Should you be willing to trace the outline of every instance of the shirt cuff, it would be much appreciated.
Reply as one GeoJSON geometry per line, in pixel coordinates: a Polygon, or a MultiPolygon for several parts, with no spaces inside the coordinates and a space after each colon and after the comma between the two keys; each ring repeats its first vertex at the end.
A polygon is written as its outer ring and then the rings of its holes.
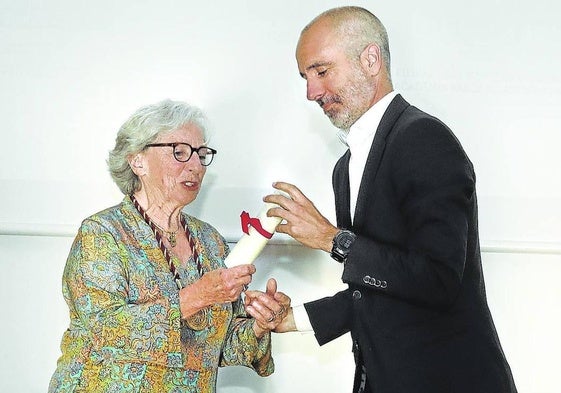
{"type": "Polygon", "coordinates": [[[313,332],[313,329],[309,319],[309,317],[303,305],[293,306],[293,316],[297,331],[302,332],[313,332]]]}

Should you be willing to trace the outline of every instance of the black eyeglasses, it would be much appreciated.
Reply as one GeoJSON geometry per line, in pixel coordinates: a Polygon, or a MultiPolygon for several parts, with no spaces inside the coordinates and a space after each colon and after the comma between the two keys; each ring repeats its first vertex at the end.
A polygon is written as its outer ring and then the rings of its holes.
{"type": "Polygon", "coordinates": [[[209,147],[203,146],[195,148],[188,144],[184,143],[177,142],[175,143],[155,143],[146,145],[145,147],[173,147],[173,155],[176,160],[180,162],[187,162],[191,157],[194,152],[196,152],[199,158],[201,165],[206,166],[210,165],[213,160],[214,156],[218,151],[209,147]]]}

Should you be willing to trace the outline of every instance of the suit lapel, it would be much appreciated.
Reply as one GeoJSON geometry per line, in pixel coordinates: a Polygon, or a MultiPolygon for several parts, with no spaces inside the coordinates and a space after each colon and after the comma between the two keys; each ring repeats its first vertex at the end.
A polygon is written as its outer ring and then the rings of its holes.
{"type": "Polygon", "coordinates": [[[390,133],[395,123],[401,114],[409,105],[402,97],[399,93],[391,102],[384,114],[377,129],[366,163],[360,185],[359,190],[353,223],[353,228],[362,228],[366,216],[368,197],[371,193],[369,190],[373,185],[385,150],[387,137],[390,133]]]}
{"type": "Polygon", "coordinates": [[[335,201],[337,224],[338,228],[344,228],[351,229],[350,200],[349,173],[348,171],[350,155],[350,151],[348,149],[345,154],[341,157],[334,168],[333,179],[333,185],[335,193],[335,201]]]}

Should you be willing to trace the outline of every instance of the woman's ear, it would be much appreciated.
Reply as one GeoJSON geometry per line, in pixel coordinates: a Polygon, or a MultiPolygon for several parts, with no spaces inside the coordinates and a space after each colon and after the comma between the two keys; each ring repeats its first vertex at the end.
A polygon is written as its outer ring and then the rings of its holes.
{"type": "Polygon", "coordinates": [[[146,167],[144,157],[141,152],[131,156],[128,158],[129,165],[134,173],[139,177],[146,173],[146,167]]]}

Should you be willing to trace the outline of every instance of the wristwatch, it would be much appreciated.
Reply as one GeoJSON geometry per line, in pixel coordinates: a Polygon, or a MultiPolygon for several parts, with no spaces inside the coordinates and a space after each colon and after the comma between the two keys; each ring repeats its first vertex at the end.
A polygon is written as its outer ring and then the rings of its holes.
{"type": "Polygon", "coordinates": [[[349,253],[350,248],[356,239],[357,236],[352,232],[348,230],[342,229],[337,233],[333,239],[333,246],[330,254],[332,258],[341,263],[345,262],[349,253]]]}

